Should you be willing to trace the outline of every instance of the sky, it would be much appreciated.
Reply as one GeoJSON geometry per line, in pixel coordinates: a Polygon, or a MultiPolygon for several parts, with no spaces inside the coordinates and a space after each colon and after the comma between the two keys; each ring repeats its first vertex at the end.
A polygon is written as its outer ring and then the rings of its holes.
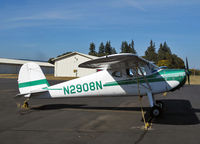
{"type": "Polygon", "coordinates": [[[158,50],[160,44],[166,41],[172,52],[184,59],[187,57],[189,61],[190,68],[200,69],[200,0],[0,0],[0,57],[5,58],[27,59],[38,60],[47,60],[52,57],[55,57],[63,53],[71,51],[75,51],[87,54],[89,51],[89,45],[92,41],[95,43],[97,52],[101,41],[102,42],[111,41],[111,45],[120,53],[121,42],[134,40],[135,44],[135,48],[139,56],[143,56],[145,51],[149,45],[150,40],[154,41],[156,46],[156,50],[158,50]]]}

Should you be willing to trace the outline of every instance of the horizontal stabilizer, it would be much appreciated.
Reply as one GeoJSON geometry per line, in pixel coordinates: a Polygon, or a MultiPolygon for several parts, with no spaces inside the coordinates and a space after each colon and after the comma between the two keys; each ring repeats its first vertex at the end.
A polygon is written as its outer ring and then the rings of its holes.
{"type": "Polygon", "coordinates": [[[45,89],[38,89],[40,90],[35,90],[28,93],[18,94],[13,98],[17,98],[15,99],[23,97],[29,98],[33,97],[36,93],[37,95],[40,94],[40,95],[45,93],[49,91],[45,89]]]}

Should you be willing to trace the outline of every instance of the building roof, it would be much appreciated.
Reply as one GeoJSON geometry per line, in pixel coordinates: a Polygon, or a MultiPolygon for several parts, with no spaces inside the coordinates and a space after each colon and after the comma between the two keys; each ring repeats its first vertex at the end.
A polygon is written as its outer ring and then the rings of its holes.
{"type": "Polygon", "coordinates": [[[29,62],[33,62],[41,66],[52,67],[54,67],[54,65],[47,62],[33,61],[29,60],[31,61],[27,60],[23,60],[13,59],[4,58],[0,58],[0,64],[9,64],[22,65],[29,62]]]}
{"type": "Polygon", "coordinates": [[[98,58],[98,57],[85,54],[77,52],[73,52],[71,53],[70,53],[57,57],[53,59],[52,60],[52,61],[56,61],[61,59],[70,57],[74,55],[79,55],[90,59],[94,59],[98,58]]]}

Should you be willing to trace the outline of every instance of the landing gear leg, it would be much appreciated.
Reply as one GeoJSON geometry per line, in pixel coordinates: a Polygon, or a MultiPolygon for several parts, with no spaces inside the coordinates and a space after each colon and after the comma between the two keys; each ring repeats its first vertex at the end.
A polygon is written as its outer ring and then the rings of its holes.
{"type": "Polygon", "coordinates": [[[160,102],[156,103],[155,99],[151,92],[148,92],[147,95],[149,99],[149,101],[151,108],[150,115],[152,118],[156,118],[160,116],[162,113],[163,104],[160,102]]]}

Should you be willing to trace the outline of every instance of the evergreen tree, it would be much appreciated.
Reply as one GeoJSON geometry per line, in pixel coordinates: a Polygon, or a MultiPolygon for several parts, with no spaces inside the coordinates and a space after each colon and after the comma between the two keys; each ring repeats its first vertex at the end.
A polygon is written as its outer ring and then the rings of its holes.
{"type": "Polygon", "coordinates": [[[99,47],[98,56],[105,56],[105,47],[103,43],[104,42],[101,42],[99,47]]]}
{"type": "Polygon", "coordinates": [[[158,60],[165,60],[170,59],[172,54],[171,51],[166,42],[165,41],[163,45],[161,44],[160,43],[160,47],[158,51],[158,60]]]}
{"type": "Polygon", "coordinates": [[[181,58],[174,54],[170,57],[172,58],[168,61],[170,62],[169,68],[173,68],[184,69],[185,67],[184,62],[181,58]]]}
{"type": "Polygon", "coordinates": [[[136,54],[136,51],[134,47],[134,42],[133,39],[129,45],[129,49],[130,53],[136,54]]]}
{"type": "Polygon", "coordinates": [[[116,48],[112,48],[112,54],[117,54],[117,53],[115,49],[116,48]]]}
{"type": "Polygon", "coordinates": [[[121,48],[121,53],[129,53],[130,49],[128,44],[127,41],[122,41],[121,48]]]}
{"type": "Polygon", "coordinates": [[[159,49],[162,49],[163,47],[162,43],[160,43],[160,45],[159,49]]]}
{"type": "Polygon", "coordinates": [[[125,53],[125,42],[122,41],[121,48],[121,53],[125,53]]]}
{"type": "Polygon", "coordinates": [[[89,51],[90,49],[89,55],[97,56],[97,54],[95,50],[95,45],[92,41],[92,43],[90,43],[90,46],[89,51]]]}
{"type": "Polygon", "coordinates": [[[155,43],[153,43],[152,39],[150,42],[150,45],[145,52],[145,59],[150,60],[148,61],[152,61],[156,63],[157,63],[157,54],[155,50],[155,43]]]}
{"type": "Polygon", "coordinates": [[[169,68],[182,68],[186,67],[184,65],[184,61],[179,57],[175,54],[172,54],[172,53],[169,46],[168,46],[166,42],[165,41],[163,45],[161,42],[160,47],[158,51],[158,65],[161,66],[161,65],[163,66],[164,65],[168,67],[169,68]]]}
{"type": "Polygon", "coordinates": [[[112,49],[110,41],[107,41],[105,47],[105,54],[107,55],[111,55],[112,53],[112,49]]]}
{"type": "Polygon", "coordinates": [[[134,48],[134,43],[133,39],[129,45],[127,41],[122,41],[121,48],[121,53],[131,53],[136,54],[136,52],[134,48]]]}

